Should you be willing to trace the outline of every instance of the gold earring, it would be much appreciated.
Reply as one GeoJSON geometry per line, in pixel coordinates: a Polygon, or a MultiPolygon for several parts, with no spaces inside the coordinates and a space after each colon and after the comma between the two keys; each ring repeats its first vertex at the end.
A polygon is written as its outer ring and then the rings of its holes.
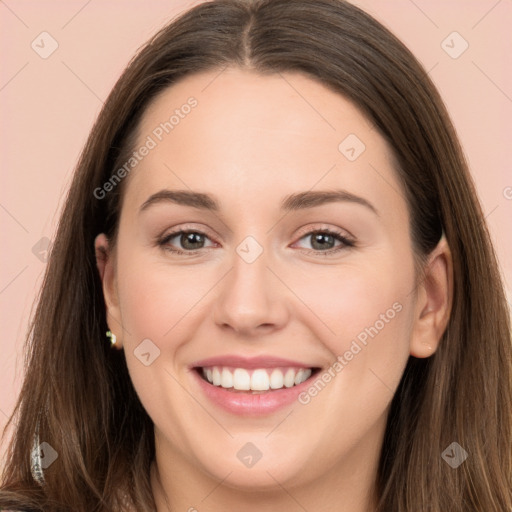
{"type": "Polygon", "coordinates": [[[110,338],[111,345],[112,347],[116,344],[117,340],[116,335],[109,330],[109,331],[106,332],[106,336],[109,338],[110,338]]]}

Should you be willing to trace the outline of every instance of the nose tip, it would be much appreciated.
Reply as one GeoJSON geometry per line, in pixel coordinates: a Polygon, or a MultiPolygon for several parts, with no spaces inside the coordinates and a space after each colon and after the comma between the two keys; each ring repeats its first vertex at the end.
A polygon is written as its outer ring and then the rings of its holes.
{"type": "Polygon", "coordinates": [[[215,323],[224,330],[230,329],[238,334],[248,336],[265,333],[272,330],[282,328],[288,316],[283,291],[262,257],[251,263],[247,263],[240,257],[223,281],[220,293],[217,297],[215,311],[215,323]]]}

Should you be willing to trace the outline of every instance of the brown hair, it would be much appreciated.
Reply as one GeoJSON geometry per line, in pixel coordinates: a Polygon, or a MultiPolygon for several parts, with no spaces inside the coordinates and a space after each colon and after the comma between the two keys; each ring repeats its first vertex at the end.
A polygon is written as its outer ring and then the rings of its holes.
{"type": "Polygon", "coordinates": [[[92,191],[106,183],[131,151],[138,124],[151,99],[168,86],[193,73],[236,66],[268,74],[297,70],[346,96],[364,112],[391,145],[410,210],[413,248],[421,258],[436,246],[443,230],[453,255],[454,295],[450,321],[436,354],[427,359],[410,358],[392,403],[381,455],[376,492],[379,512],[503,511],[512,509],[512,399],[510,322],[498,267],[475,190],[453,127],[438,92],[417,60],[389,31],[364,12],[343,0],[217,0],[199,5],[179,17],[153,37],[128,66],[108,98],[81,155],[53,245],[39,301],[28,337],[25,381],[12,418],[17,427],[10,444],[0,492],[0,507],[28,508],[50,512],[68,510],[88,512],[119,509],[119,495],[125,490],[138,511],[155,510],[148,473],[154,454],[153,425],[134,391],[122,352],[111,350],[104,334],[107,329],[104,299],[95,261],[94,240],[99,232],[115,237],[122,195],[122,183],[102,201],[95,198],[92,191]],[[59,454],[59,460],[45,471],[46,484],[40,487],[31,476],[30,455],[37,424],[41,440],[49,443],[59,454]],[[453,470],[440,455],[455,440],[469,453],[469,459],[453,470]]]}

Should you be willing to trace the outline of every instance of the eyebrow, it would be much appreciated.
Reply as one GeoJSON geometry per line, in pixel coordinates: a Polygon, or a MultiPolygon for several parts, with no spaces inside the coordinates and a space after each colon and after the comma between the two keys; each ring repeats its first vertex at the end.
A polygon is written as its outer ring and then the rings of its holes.
{"type": "MultiPolygon", "coordinates": [[[[287,212],[300,210],[317,207],[325,204],[339,202],[345,202],[352,203],[364,206],[378,216],[378,211],[368,200],[344,190],[337,190],[315,191],[308,191],[295,193],[285,197],[281,205],[281,209],[287,212]]],[[[140,212],[147,210],[150,206],[161,203],[172,203],[196,208],[217,213],[221,210],[219,202],[212,196],[208,194],[186,190],[172,190],[164,189],[151,195],[141,206],[140,212]]]]}

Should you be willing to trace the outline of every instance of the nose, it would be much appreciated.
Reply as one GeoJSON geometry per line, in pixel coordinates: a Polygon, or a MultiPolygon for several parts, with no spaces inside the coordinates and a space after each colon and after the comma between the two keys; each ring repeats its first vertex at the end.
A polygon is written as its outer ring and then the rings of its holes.
{"type": "Polygon", "coordinates": [[[255,262],[248,263],[236,254],[234,255],[232,268],[220,283],[220,293],[215,297],[214,317],[216,325],[226,331],[230,330],[241,336],[250,337],[260,336],[283,328],[289,317],[287,294],[287,289],[275,275],[275,271],[268,268],[264,251],[255,262]]]}

